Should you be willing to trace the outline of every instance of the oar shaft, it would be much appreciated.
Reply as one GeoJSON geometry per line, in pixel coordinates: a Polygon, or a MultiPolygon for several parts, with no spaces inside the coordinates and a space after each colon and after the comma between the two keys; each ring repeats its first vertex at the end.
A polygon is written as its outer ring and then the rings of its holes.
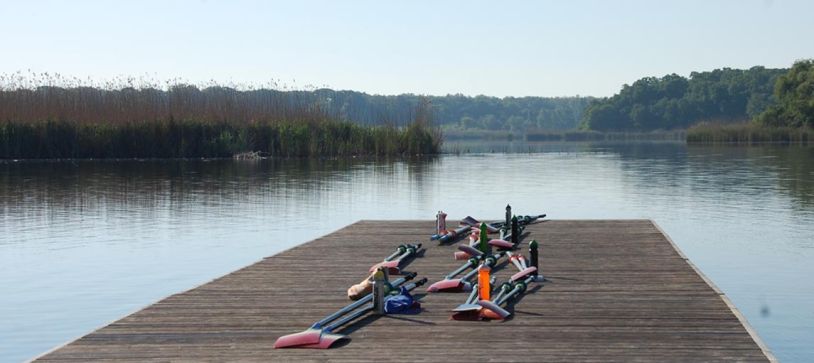
{"type": "MultiPolygon", "coordinates": [[[[314,324],[315,327],[320,327],[335,320],[346,313],[355,309],[373,300],[373,293],[366,295],[360,299],[355,302],[350,304],[334,313],[325,317],[314,324]]],[[[411,274],[399,278],[390,283],[395,287],[399,286],[405,282],[415,277],[415,274],[411,274]]]]}
{"type": "MultiPolygon", "coordinates": [[[[514,288],[509,293],[504,296],[502,296],[500,300],[495,300],[496,305],[501,305],[523,290],[523,287],[520,286],[520,284],[516,284],[514,288]]],[[[532,276],[523,281],[525,285],[527,285],[534,281],[534,277],[532,276]]]]}
{"type": "Polygon", "coordinates": [[[455,238],[471,228],[470,226],[463,226],[439,238],[439,242],[444,243],[449,241],[455,238]]]}
{"type": "Polygon", "coordinates": [[[386,257],[384,261],[390,261],[394,259],[398,256],[402,254],[402,248],[398,248],[395,252],[387,257],[386,257]]]}
{"type": "Polygon", "coordinates": [[[472,267],[472,263],[468,260],[467,262],[455,270],[445,276],[445,279],[451,279],[453,278],[465,270],[471,267],[472,267]]]}
{"type": "MultiPolygon", "coordinates": [[[[369,304],[369,305],[361,309],[357,310],[352,313],[333,323],[323,329],[326,332],[330,332],[343,325],[358,318],[359,317],[373,310],[374,308],[373,304],[369,304]]],[[[418,283],[411,283],[405,286],[408,291],[412,290],[420,284],[418,283]]],[[[371,295],[372,299],[372,293],[371,295]]]]}
{"type": "Polygon", "coordinates": [[[477,284],[474,284],[472,288],[472,290],[466,301],[466,304],[472,304],[476,298],[478,294],[478,291],[477,284]]]}

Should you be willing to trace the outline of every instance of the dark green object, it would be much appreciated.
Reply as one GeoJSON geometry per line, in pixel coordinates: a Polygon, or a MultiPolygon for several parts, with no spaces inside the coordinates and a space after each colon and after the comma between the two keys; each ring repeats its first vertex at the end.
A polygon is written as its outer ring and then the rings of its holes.
{"type": "Polygon", "coordinates": [[[507,204],[506,208],[505,219],[505,226],[506,226],[510,225],[511,221],[512,214],[511,211],[511,206],[507,204]]]}
{"type": "Polygon", "coordinates": [[[533,276],[538,276],[539,268],[538,244],[537,240],[532,240],[529,244],[529,257],[530,267],[534,267],[537,269],[533,272],[533,276]]]}
{"type": "Polygon", "coordinates": [[[490,247],[488,243],[488,231],[486,223],[481,223],[480,230],[480,237],[479,250],[485,254],[490,256],[491,252],[491,251],[490,247]]]}
{"type": "Polygon", "coordinates": [[[517,245],[519,242],[519,226],[517,216],[513,216],[511,220],[511,240],[512,244],[517,245]]]}

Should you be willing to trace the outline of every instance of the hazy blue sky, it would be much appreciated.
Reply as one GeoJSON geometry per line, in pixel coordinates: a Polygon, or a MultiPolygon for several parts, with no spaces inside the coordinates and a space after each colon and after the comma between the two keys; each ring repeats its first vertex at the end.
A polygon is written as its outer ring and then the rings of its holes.
{"type": "Polygon", "coordinates": [[[507,96],[613,95],[623,84],[644,77],[725,67],[746,68],[756,65],[787,68],[797,59],[814,57],[814,1],[764,0],[719,1],[436,1],[206,1],[0,1],[0,73],[28,70],[100,79],[123,75],[150,75],[158,80],[179,77],[195,82],[209,81],[265,83],[274,78],[296,87],[312,85],[387,94],[403,93],[440,94],[455,93],[507,96]]]}

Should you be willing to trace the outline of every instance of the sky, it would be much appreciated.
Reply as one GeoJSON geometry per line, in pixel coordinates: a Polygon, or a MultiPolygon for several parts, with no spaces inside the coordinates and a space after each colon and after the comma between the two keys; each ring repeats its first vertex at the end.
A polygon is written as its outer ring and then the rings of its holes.
{"type": "Polygon", "coordinates": [[[790,66],[797,59],[814,58],[814,1],[766,0],[598,1],[351,1],[292,0],[288,1],[10,1],[0,0],[0,74],[31,71],[102,80],[130,76],[159,80],[180,79],[203,85],[212,79],[221,84],[266,85],[273,83],[290,88],[330,87],[379,94],[411,93],[433,95],[455,94],[501,96],[609,96],[641,77],[675,73],[686,76],[693,72],[725,67],[746,68],[758,65],[774,68],[790,66]]]}

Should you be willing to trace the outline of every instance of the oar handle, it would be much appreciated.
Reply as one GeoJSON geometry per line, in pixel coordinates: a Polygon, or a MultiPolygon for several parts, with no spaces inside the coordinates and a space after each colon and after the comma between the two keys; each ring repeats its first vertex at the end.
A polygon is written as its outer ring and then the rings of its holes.
{"type": "MultiPolygon", "coordinates": [[[[368,302],[372,301],[373,297],[371,292],[355,302],[350,304],[334,313],[329,315],[313,324],[312,327],[317,329],[347,313],[363,305],[368,302]]],[[[417,276],[416,272],[411,272],[391,282],[391,285],[395,287],[399,286],[405,282],[411,280],[417,276]]]]}
{"type": "Polygon", "coordinates": [[[513,297],[526,289],[527,285],[534,281],[534,277],[530,276],[523,281],[514,283],[514,287],[509,293],[502,297],[499,301],[497,300],[494,302],[498,305],[501,305],[513,297]]]}

